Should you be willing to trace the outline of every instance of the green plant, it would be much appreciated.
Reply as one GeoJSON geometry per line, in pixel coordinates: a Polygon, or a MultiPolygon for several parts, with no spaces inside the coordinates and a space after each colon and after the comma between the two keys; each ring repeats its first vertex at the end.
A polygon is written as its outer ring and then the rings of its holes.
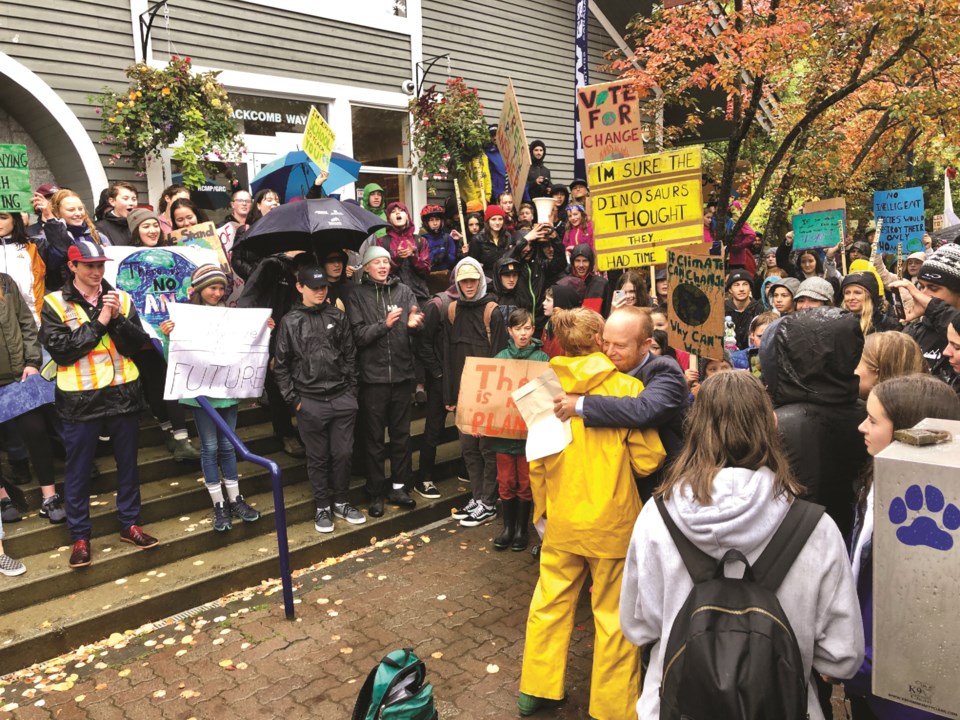
{"type": "Polygon", "coordinates": [[[409,102],[409,110],[413,119],[411,168],[425,179],[443,180],[450,174],[454,174],[482,155],[484,146],[489,141],[489,134],[477,90],[466,85],[462,77],[448,79],[441,93],[434,85],[409,102]]]}
{"type": "Polygon", "coordinates": [[[193,73],[190,57],[180,58],[174,54],[166,67],[159,69],[140,63],[129,66],[125,73],[132,81],[128,90],[122,93],[106,87],[101,94],[88,98],[101,116],[103,143],[112,146],[111,164],[127,156],[141,172],[145,170],[148,158],[156,157],[161,149],[172,147],[172,157],[181,164],[184,185],[193,189],[204,183],[204,170],[209,170],[207,156],[212,155],[219,161],[237,161],[245,150],[226,90],[217,79],[219,72],[193,73]]]}

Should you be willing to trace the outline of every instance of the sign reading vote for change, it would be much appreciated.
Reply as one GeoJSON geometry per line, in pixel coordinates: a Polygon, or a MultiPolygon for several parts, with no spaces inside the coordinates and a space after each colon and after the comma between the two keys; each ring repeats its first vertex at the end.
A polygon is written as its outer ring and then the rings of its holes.
{"type": "Polygon", "coordinates": [[[585,163],[589,165],[599,162],[644,155],[644,150],[638,93],[632,83],[621,81],[584,86],[577,90],[578,108],[585,163]]]}
{"type": "Polygon", "coordinates": [[[302,149],[312,161],[317,164],[322,172],[328,171],[335,140],[335,133],[331,127],[323,118],[315,106],[311,106],[302,141],[302,149]]]}
{"type": "Polygon", "coordinates": [[[793,217],[792,223],[794,235],[793,248],[799,250],[814,248],[832,247],[838,245],[842,240],[842,230],[844,222],[844,210],[839,209],[800,214],[793,217]]]}
{"type": "Polygon", "coordinates": [[[8,213],[21,212],[30,212],[32,208],[30,200],[32,196],[29,175],[29,169],[26,144],[0,144],[0,212],[8,213]]]}
{"type": "Polygon", "coordinates": [[[176,400],[201,396],[216,398],[256,398],[262,394],[270,355],[268,321],[271,311],[267,309],[255,309],[202,306],[187,304],[171,304],[168,308],[170,318],[175,324],[170,340],[164,400],[176,400]]]}
{"type": "Polygon", "coordinates": [[[589,168],[593,212],[594,234],[599,270],[605,270],[661,264],[666,261],[667,248],[703,242],[703,216],[701,182],[701,148],[684,148],[679,150],[595,164],[589,168]]]}
{"type": "Polygon", "coordinates": [[[702,245],[692,252],[688,252],[689,248],[667,251],[668,297],[668,337],[672,346],[681,347],[688,352],[708,359],[721,359],[723,354],[724,306],[724,266],[722,257],[708,255],[709,246],[702,245]]]}
{"type": "Polygon", "coordinates": [[[524,439],[527,435],[527,427],[511,393],[550,369],[548,363],[536,361],[467,357],[462,375],[456,413],[456,425],[464,434],[511,439],[524,439]]]}
{"type": "Polygon", "coordinates": [[[923,238],[925,230],[925,212],[923,190],[920,186],[888,191],[879,191],[874,193],[874,216],[877,221],[883,220],[881,235],[877,240],[879,253],[887,254],[896,253],[900,244],[904,254],[924,251],[923,238]]]}
{"type": "Polygon", "coordinates": [[[496,139],[497,146],[505,163],[507,178],[510,184],[510,189],[518,198],[524,191],[531,162],[529,148],[512,80],[508,78],[508,83],[498,124],[496,139]]]}

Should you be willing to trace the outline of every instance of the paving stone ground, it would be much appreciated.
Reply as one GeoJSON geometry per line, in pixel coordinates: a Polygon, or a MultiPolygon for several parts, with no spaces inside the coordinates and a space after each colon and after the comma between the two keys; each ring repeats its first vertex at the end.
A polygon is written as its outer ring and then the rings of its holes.
{"type": "MultiPolygon", "coordinates": [[[[234,595],[195,615],[117,635],[57,660],[0,680],[0,715],[26,720],[57,718],[61,720],[202,720],[208,718],[266,718],[338,720],[351,717],[354,701],[369,670],[389,650],[409,646],[426,661],[441,719],[517,718],[516,705],[526,613],[539,568],[531,553],[495,552],[490,541],[500,527],[461,528],[453,521],[445,521],[416,534],[399,536],[303,571],[295,578],[296,621],[286,620],[277,581],[234,595]]],[[[536,714],[546,720],[587,718],[593,630],[586,590],[579,604],[567,667],[568,702],[560,709],[536,714]]]]}

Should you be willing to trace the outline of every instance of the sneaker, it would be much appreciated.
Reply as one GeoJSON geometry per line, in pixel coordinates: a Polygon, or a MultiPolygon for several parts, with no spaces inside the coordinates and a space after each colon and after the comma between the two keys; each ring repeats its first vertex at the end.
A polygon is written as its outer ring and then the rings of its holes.
{"type": "Polygon", "coordinates": [[[179,461],[199,461],[201,456],[199,450],[192,446],[189,439],[174,439],[171,435],[172,442],[167,441],[167,447],[173,456],[174,460],[179,461]]]}
{"type": "Polygon", "coordinates": [[[232,525],[230,516],[230,512],[225,503],[215,503],[213,507],[213,526],[215,531],[220,532],[224,532],[232,529],[232,525]]]}
{"type": "Polygon", "coordinates": [[[26,569],[23,563],[5,554],[0,554],[0,574],[10,577],[21,575],[25,573],[26,569]]]}
{"type": "Polygon", "coordinates": [[[157,539],[145,533],[139,525],[132,525],[120,532],[120,540],[134,545],[140,549],[146,549],[154,547],[160,543],[157,539]]]}
{"type": "Polygon", "coordinates": [[[460,521],[460,525],[464,527],[475,527],[490,522],[496,518],[496,509],[488,506],[480,501],[471,512],[464,518],[460,521]]]}
{"type": "Polygon", "coordinates": [[[62,500],[58,494],[54,494],[43,501],[41,508],[39,512],[40,517],[44,517],[48,519],[51,524],[58,524],[66,522],[66,514],[64,509],[62,500]]]}
{"type": "Polygon", "coordinates": [[[73,568],[85,567],[91,564],[91,553],[89,540],[81,539],[74,542],[71,554],[69,560],[69,566],[73,568]]]}
{"type": "Polygon", "coordinates": [[[243,520],[245,522],[254,522],[260,519],[260,513],[248,504],[246,502],[242,496],[238,496],[233,502],[229,503],[230,514],[235,518],[243,520]]]}
{"type": "Polygon", "coordinates": [[[414,491],[421,495],[422,497],[430,499],[436,499],[441,497],[441,494],[432,481],[427,480],[422,482],[418,482],[414,484],[414,491]]]}
{"type": "Polygon", "coordinates": [[[349,523],[357,525],[366,523],[366,517],[358,510],[348,503],[333,503],[333,515],[347,521],[349,523]]]}
{"type": "Polygon", "coordinates": [[[0,499],[0,517],[3,523],[9,523],[21,521],[23,516],[10,498],[0,499]]]}
{"type": "Polygon", "coordinates": [[[293,436],[283,437],[282,442],[284,452],[294,458],[306,458],[306,451],[304,446],[298,437],[293,436]]]}
{"type": "Polygon", "coordinates": [[[424,405],[427,400],[427,396],[423,387],[417,387],[414,398],[416,404],[420,405],[424,405]]]}
{"type": "Polygon", "coordinates": [[[319,509],[316,511],[315,522],[315,529],[321,533],[330,533],[334,531],[334,527],[330,512],[328,509],[319,509]]]}
{"type": "Polygon", "coordinates": [[[477,506],[478,504],[475,499],[471,498],[467,504],[467,505],[462,508],[451,513],[451,518],[458,520],[462,520],[469,516],[477,506]]]}

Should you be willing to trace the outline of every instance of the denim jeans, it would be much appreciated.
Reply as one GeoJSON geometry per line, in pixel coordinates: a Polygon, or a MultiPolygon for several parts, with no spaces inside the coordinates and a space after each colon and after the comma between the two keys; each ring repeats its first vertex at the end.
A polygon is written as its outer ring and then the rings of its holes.
{"type": "MultiPolygon", "coordinates": [[[[228,438],[216,426],[213,419],[209,417],[203,409],[195,408],[193,414],[200,440],[201,465],[206,486],[217,486],[220,482],[220,470],[225,480],[235,480],[238,476],[236,453],[228,438]]],[[[236,427],[238,410],[237,404],[227,407],[215,409],[233,431],[236,427]]]]}

